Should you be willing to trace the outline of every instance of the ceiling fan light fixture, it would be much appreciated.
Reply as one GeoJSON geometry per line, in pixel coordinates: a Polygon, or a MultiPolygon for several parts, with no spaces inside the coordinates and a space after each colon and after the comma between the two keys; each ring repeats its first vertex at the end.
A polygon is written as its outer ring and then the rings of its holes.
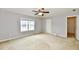
{"type": "Polygon", "coordinates": [[[38,13],[38,15],[42,15],[44,13],[38,13]]]}

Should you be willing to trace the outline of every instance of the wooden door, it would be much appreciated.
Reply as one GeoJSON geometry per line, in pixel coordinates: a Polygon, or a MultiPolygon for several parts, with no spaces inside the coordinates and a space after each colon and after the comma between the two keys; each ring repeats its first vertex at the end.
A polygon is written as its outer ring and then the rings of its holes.
{"type": "Polygon", "coordinates": [[[68,17],[67,20],[67,36],[70,37],[75,37],[76,31],[76,17],[68,17]]]}

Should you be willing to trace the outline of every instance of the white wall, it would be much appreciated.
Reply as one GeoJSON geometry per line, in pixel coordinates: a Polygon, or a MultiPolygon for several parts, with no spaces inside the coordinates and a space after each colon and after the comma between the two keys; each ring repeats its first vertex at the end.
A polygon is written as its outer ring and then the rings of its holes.
{"type": "Polygon", "coordinates": [[[66,20],[67,16],[76,16],[78,18],[76,19],[76,39],[79,40],[79,15],[76,15],[76,14],[73,15],[73,14],[70,14],[70,15],[64,15],[64,16],[56,17],[56,18],[54,17],[55,19],[53,19],[54,21],[53,21],[53,30],[52,30],[52,33],[59,35],[59,36],[62,36],[62,37],[67,37],[66,33],[67,33],[67,30],[66,29],[67,29],[67,23],[66,22],[67,22],[67,19],[66,20]],[[58,24],[58,26],[56,24],[58,24]],[[57,19],[57,18],[59,18],[57,19]],[[60,19],[60,20],[59,19],[60,19]],[[58,21],[57,21],[58,20],[58,21]],[[56,28],[57,28],[57,29],[56,28]],[[59,34],[58,34],[59,33],[59,34]]]}
{"type": "Polygon", "coordinates": [[[41,20],[40,20],[37,18],[27,16],[13,13],[7,11],[1,10],[0,11],[0,40],[6,40],[4,39],[14,38],[21,37],[29,35],[36,33],[40,33],[41,31],[41,20]],[[36,21],[36,30],[34,31],[27,32],[21,33],[20,30],[20,23],[19,25],[20,18],[24,18],[22,17],[30,18],[36,21]]]}
{"type": "Polygon", "coordinates": [[[44,32],[56,35],[63,37],[64,37],[68,36],[66,34],[66,17],[60,16],[54,16],[56,17],[52,17],[43,19],[43,30],[44,32]]]}
{"type": "Polygon", "coordinates": [[[52,18],[42,18],[41,22],[42,20],[42,32],[47,33],[52,33],[52,22],[53,22],[52,18]]]}
{"type": "MultiPolygon", "coordinates": [[[[43,31],[44,31],[51,34],[57,35],[62,37],[67,38],[67,17],[70,16],[76,16],[78,14],[63,14],[65,15],[53,16],[48,18],[48,21],[47,18],[44,18],[43,21],[44,25],[43,23],[43,31]],[[51,28],[50,30],[50,25],[51,24],[51,28]],[[49,25],[49,22],[52,22],[50,23],[49,25]],[[49,20],[50,18],[50,21],[49,20]],[[46,25],[46,26],[45,27],[45,25],[46,25]]],[[[78,35],[78,37],[79,37],[79,36],[78,35]]]]}
{"type": "Polygon", "coordinates": [[[66,21],[67,23],[66,16],[56,16],[58,17],[54,17],[53,20],[52,33],[59,36],[63,37],[67,37],[66,30],[67,32],[67,25],[66,21]]]}
{"type": "Polygon", "coordinates": [[[52,20],[50,19],[46,19],[45,23],[46,21],[46,28],[45,28],[47,33],[51,33],[52,31],[52,20]]]}
{"type": "Polygon", "coordinates": [[[79,15],[77,15],[76,26],[76,39],[79,40],[79,15]]]}

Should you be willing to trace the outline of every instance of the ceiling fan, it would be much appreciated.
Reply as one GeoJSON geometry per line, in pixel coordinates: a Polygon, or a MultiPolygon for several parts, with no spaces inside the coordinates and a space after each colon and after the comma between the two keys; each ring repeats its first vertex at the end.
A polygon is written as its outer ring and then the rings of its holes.
{"type": "Polygon", "coordinates": [[[36,12],[35,15],[39,15],[44,16],[45,13],[49,13],[49,11],[47,11],[43,8],[41,8],[37,10],[33,10],[31,11],[36,12]]]}

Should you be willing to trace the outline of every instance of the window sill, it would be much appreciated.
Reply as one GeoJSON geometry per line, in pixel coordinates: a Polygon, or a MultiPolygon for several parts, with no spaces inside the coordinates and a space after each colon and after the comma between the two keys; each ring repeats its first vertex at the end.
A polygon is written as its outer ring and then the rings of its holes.
{"type": "Polygon", "coordinates": [[[32,32],[36,30],[30,30],[28,31],[21,31],[22,33],[25,32],[32,32]]]}

